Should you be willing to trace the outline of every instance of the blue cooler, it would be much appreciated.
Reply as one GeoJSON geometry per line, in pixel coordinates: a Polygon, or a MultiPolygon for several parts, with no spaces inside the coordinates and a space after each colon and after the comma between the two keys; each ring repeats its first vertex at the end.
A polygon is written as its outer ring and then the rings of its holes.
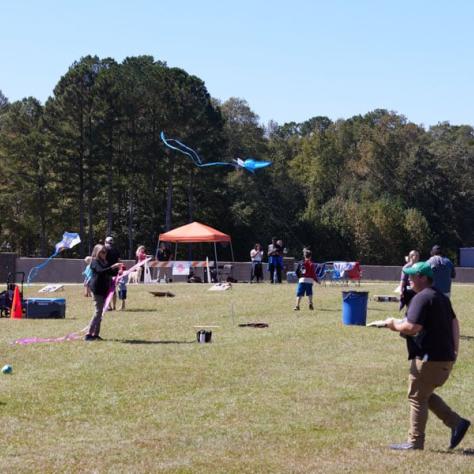
{"type": "Polygon", "coordinates": [[[346,291],[342,291],[343,301],[343,307],[342,320],[345,325],[366,325],[368,298],[368,292],[346,291]]]}
{"type": "Polygon", "coordinates": [[[26,318],[35,319],[58,319],[65,318],[66,302],[64,298],[29,298],[25,300],[26,310],[26,318]]]}

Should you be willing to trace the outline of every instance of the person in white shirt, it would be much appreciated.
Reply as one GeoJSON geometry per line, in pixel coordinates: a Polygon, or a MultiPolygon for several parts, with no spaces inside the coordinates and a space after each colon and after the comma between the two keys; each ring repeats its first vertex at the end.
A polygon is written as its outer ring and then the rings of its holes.
{"type": "Polygon", "coordinates": [[[251,273],[251,284],[255,278],[258,284],[259,280],[263,280],[263,272],[262,265],[263,255],[263,251],[260,244],[256,243],[254,247],[250,252],[251,262],[252,262],[251,273]]]}

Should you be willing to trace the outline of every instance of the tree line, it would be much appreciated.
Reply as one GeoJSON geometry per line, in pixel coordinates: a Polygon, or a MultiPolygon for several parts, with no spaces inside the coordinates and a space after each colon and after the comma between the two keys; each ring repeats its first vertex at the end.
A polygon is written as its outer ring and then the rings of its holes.
{"type": "Polygon", "coordinates": [[[136,246],[142,243],[153,254],[159,233],[195,220],[208,224],[232,236],[236,260],[248,260],[249,251],[255,242],[268,243],[273,235],[283,239],[290,254],[300,256],[302,245],[310,245],[317,261],[358,260],[367,264],[400,264],[401,258],[412,248],[420,249],[424,257],[433,243],[442,244],[453,259],[459,246],[474,246],[474,130],[470,125],[454,126],[444,121],[428,128],[409,122],[403,115],[382,109],[336,121],[318,115],[302,123],[269,124],[264,127],[244,99],[232,98],[223,103],[211,97],[201,79],[149,56],[127,57],[121,64],[112,59],[87,56],[74,63],[58,82],[45,105],[31,96],[11,103],[0,91],[0,250],[13,251],[23,256],[47,256],[65,230],[80,232],[82,244],[68,255],[81,257],[89,254],[95,242],[112,233],[123,256],[133,256],[136,246]],[[254,174],[228,167],[197,168],[186,157],[164,147],[160,139],[160,131],[194,148],[206,162],[249,157],[272,161],[272,165],[254,174]]]}

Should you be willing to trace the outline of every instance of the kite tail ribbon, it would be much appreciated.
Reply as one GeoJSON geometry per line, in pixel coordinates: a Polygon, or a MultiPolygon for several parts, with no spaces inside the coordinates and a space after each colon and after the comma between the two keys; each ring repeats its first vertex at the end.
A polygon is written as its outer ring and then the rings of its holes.
{"type": "Polygon", "coordinates": [[[47,265],[53,258],[59,254],[59,252],[54,252],[49,258],[39,265],[36,266],[32,268],[31,269],[28,275],[27,280],[27,284],[28,284],[38,275],[39,271],[47,265]]]}
{"type": "Polygon", "coordinates": [[[219,162],[203,163],[196,151],[179,141],[180,140],[166,138],[163,131],[160,134],[160,138],[167,147],[174,150],[186,155],[191,158],[195,165],[199,167],[220,166],[231,166],[235,167],[235,163],[225,162],[219,162]]]}

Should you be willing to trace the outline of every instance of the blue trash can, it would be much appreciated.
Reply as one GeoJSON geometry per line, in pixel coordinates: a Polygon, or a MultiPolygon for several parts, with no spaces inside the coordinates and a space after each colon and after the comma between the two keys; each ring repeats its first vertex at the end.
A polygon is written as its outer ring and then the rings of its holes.
{"type": "Polygon", "coordinates": [[[342,320],[344,325],[366,325],[368,297],[368,292],[346,291],[342,291],[343,301],[343,305],[342,320]]]}

